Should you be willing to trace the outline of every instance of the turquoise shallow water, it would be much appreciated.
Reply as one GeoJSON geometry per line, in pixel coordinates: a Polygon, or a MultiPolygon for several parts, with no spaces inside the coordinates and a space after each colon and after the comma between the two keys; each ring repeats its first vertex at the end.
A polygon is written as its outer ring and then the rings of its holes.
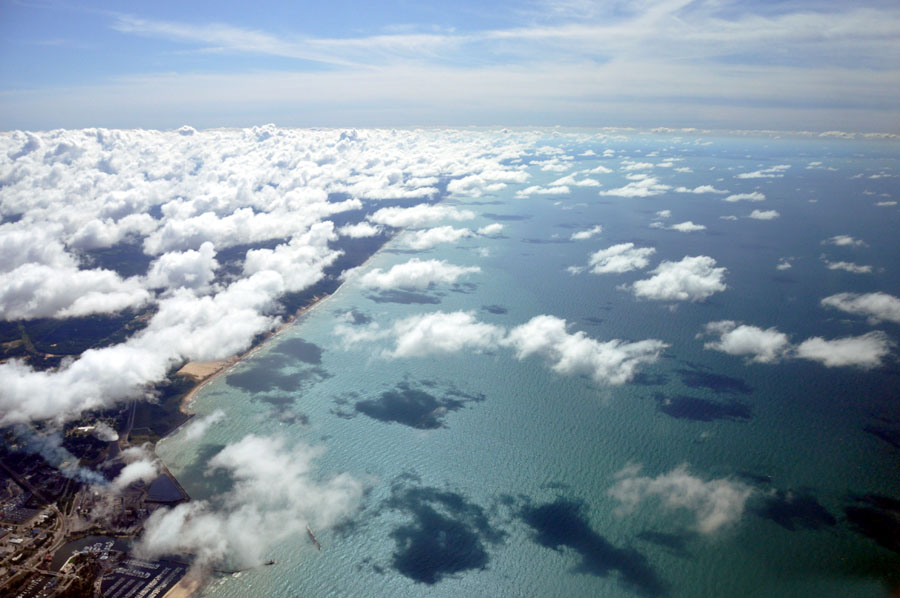
{"type": "MultiPolygon", "coordinates": [[[[831,338],[882,330],[897,341],[900,327],[822,309],[819,299],[838,292],[900,292],[898,210],[873,203],[897,197],[896,179],[871,174],[898,174],[896,145],[873,141],[748,138],[686,138],[638,134],[614,139],[548,137],[571,156],[612,147],[623,157],[656,163],[673,156],[692,173],[657,166],[651,173],[671,187],[711,184],[735,193],[763,190],[766,202],[725,204],[719,195],[666,192],[652,197],[599,196],[595,187],[573,188],[570,195],[515,197],[516,185],[489,197],[445,199],[478,213],[471,227],[503,222],[503,236],[472,238],[412,255],[393,240],[365,266],[386,269],[415,256],[482,268],[461,281],[391,302],[351,280],[241,365],[197,394],[191,408],[200,415],[220,409],[227,415],[197,441],[178,433],[159,444],[157,451],[194,499],[222,491],[202,470],[218,448],[254,432],[327,447],[318,464],[323,475],[350,472],[368,488],[360,510],[345,527],[319,531],[320,553],[303,536],[271,547],[276,566],[211,580],[203,595],[218,596],[884,596],[900,577],[900,557],[861,531],[851,509],[872,506],[863,496],[900,499],[899,449],[872,430],[898,434],[900,419],[897,361],[870,372],[796,360],[764,365],[706,349],[696,336],[709,321],[728,319],[788,333],[795,342],[814,335],[831,338]],[[657,338],[670,344],[662,358],[625,386],[599,386],[586,378],[559,376],[535,357],[519,361],[507,350],[400,359],[378,357],[385,341],[344,345],[334,329],[348,311],[386,328],[397,318],[435,311],[472,310],[480,320],[512,328],[541,313],[558,316],[596,340],[657,338]],[[665,259],[707,254],[727,269],[727,290],[699,303],[638,300],[620,286],[648,276],[645,270],[612,275],[570,274],[566,267],[585,264],[590,253],[624,241],[657,248],[650,267],[665,259]],[[740,481],[754,492],[738,520],[711,533],[698,532],[693,510],[667,509],[652,498],[625,512],[608,491],[628,464],[639,464],[643,475],[657,477],[684,464],[696,478],[740,481]],[[439,402],[439,427],[416,427],[382,419],[410,417],[411,399],[439,402]],[[672,222],[692,221],[708,228],[691,234],[651,228],[656,211],[672,210],[672,222]],[[821,256],[873,265],[873,273],[861,275],[825,269],[821,256]],[[782,178],[736,179],[734,174],[790,163],[782,178]],[[841,233],[864,239],[867,245],[854,250],[822,245],[822,240],[841,233]],[[571,233],[599,223],[605,231],[587,241],[569,241],[571,233]],[[781,218],[764,222],[745,218],[753,209],[778,210],[781,218]],[[783,257],[793,257],[791,270],[775,271],[783,257]],[[272,379],[291,380],[286,390],[269,385],[272,379]],[[806,169],[811,161],[836,170],[806,169]]],[[[620,158],[577,157],[578,169],[604,165],[617,172],[593,175],[607,189],[626,184],[620,158]]],[[[529,184],[546,184],[563,175],[534,167],[529,184]]]]}

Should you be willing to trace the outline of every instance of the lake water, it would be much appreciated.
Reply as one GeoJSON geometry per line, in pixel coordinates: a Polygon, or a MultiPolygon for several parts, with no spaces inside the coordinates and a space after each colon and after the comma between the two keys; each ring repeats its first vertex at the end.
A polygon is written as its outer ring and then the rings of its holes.
{"type": "Polygon", "coordinates": [[[900,548],[892,535],[900,529],[900,377],[895,350],[881,368],[832,367],[799,358],[761,364],[703,347],[711,338],[696,338],[708,322],[730,320],[786,333],[794,344],[815,336],[831,339],[882,330],[896,342],[900,326],[824,308],[820,299],[839,292],[900,294],[900,210],[876,203],[897,200],[899,167],[895,141],[647,134],[607,137],[585,134],[544,138],[574,160],[568,173],[530,165],[531,181],[479,198],[446,198],[445,203],[475,211],[472,229],[500,221],[501,236],[469,238],[422,252],[408,252],[398,236],[365,265],[385,269],[416,257],[481,268],[453,285],[438,285],[424,292],[378,293],[351,280],[246,361],[199,392],[190,407],[201,416],[221,408],[227,415],[198,439],[188,440],[182,430],[159,444],[158,452],[192,498],[201,499],[221,491],[220,480],[203,475],[206,461],[223,446],[253,432],[327,447],[318,464],[323,476],[346,471],[364,481],[369,491],[348,526],[315,532],[324,548],[318,552],[304,536],[271,547],[276,566],[212,580],[202,595],[226,598],[249,596],[636,596],[881,597],[900,584],[900,548]],[[380,357],[389,340],[345,344],[334,329],[351,314],[359,328],[437,311],[472,311],[478,320],[510,329],[544,313],[567,320],[569,333],[581,331],[598,341],[660,339],[669,345],[657,363],[641,365],[638,376],[623,385],[600,385],[588,378],[559,374],[537,356],[520,360],[507,348],[398,359],[380,357]],[[698,527],[698,506],[668,506],[662,494],[648,495],[628,510],[610,492],[626,467],[639,465],[644,480],[679,472],[699,481],[728,480],[751,493],[740,516],[710,531],[698,527]],[[662,262],[688,256],[709,256],[726,269],[727,289],[699,302],[641,300],[626,288],[662,262]],[[624,242],[655,249],[647,269],[615,274],[569,273],[568,266],[586,266],[590,253],[624,242]],[[516,197],[516,191],[599,165],[613,172],[591,174],[603,187],[570,187],[570,193],[516,197]],[[625,176],[643,172],[670,188],[654,196],[631,197],[598,194],[636,181],[625,176]],[[724,202],[724,194],[675,192],[706,185],[736,193],[764,192],[765,202],[724,202]],[[826,260],[871,265],[871,272],[859,274],[826,268],[826,260]],[[689,233],[650,226],[657,220],[665,226],[690,220],[707,228],[689,233]],[[822,244],[835,235],[849,235],[866,243],[855,247],[822,244]],[[602,224],[603,232],[586,240],[571,240],[571,234],[602,224]],[[746,218],[755,209],[779,212],[772,221],[746,218]],[[655,167],[627,170],[626,159],[655,167]],[[760,171],[758,179],[735,176],[760,171]],[[791,269],[775,269],[786,258],[791,269]]]}

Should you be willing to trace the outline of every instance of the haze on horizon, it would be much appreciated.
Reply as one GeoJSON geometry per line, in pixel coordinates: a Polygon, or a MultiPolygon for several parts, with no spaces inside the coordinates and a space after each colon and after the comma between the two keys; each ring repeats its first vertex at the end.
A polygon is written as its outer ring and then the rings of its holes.
{"type": "Polygon", "coordinates": [[[375,6],[351,0],[307,6],[271,2],[251,7],[241,2],[196,3],[134,2],[123,12],[110,11],[107,3],[18,0],[0,5],[0,80],[0,130],[99,127],[173,129],[186,123],[198,128],[244,126],[273,122],[283,126],[555,125],[588,126],[653,126],[900,133],[900,34],[900,6],[890,2],[752,2],[668,0],[641,2],[594,2],[575,0],[482,3],[388,2],[375,6]]]}

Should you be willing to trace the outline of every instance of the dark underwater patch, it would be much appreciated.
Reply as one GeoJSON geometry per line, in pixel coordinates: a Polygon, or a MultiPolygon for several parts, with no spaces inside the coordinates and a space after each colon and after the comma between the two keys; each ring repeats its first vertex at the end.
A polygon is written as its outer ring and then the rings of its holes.
{"type": "Polygon", "coordinates": [[[754,390],[742,380],[735,378],[703,371],[698,369],[685,369],[676,370],[681,377],[684,385],[691,388],[701,388],[710,390],[717,393],[728,394],[749,394],[754,390]]]}
{"type": "Polygon", "coordinates": [[[754,509],[756,514],[792,531],[807,529],[813,530],[836,525],[837,519],[826,509],[809,492],[800,492],[776,490],[764,498],[761,504],[754,509]]]}
{"type": "Polygon", "coordinates": [[[858,498],[855,504],[845,508],[845,514],[848,520],[857,532],[870,538],[883,547],[900,554],[900,500],[884,496],[870,494],[858,498]]]}
{"type": "Polygon", "coordinates": [[[440,582],[444,577],[471,570],[484,570],[490,561],[488,546],[501,543],[505,539],[506,533],[492,526],[484,509],[457,493],[430,487],[410,487],[399,481],[393,485],[391,497],[384,503],[386,508],[399,511],[410,518],[409,522],[394,529],[390,534],[397,546],[392,558],[394,569],[416,582],[431,585],[440,582]]]}
{"type": "MultiPolygon", "coordinates": [[[[386,423],[397,423],[419,429],[436,429],[444,426],[444,419],[447,413],[461,409],[469,402],[479,402],[484,400],[484,395],[464,393],[452,387],[442,391],[426,391],[405,382],[392,389],[384,392],[378,398],[354,402],[354,411],[386,423]],[[437,392],[441,392],[442,396],[438,396],[437,392]]],[[[350,414],[345,413],[335,413],[345,418],[350,414]]]]}
{"type": "Polygon", "coordinates": [[[367,295],[367,298],[376,303],[424,304],[440,304],[442,299],[427,294],[400,290],[389,290],[367,295]]]}
{"type": "Polygon", "coordinates": [[[729,420],[746,420],[752,418],[752,411],[749,405],[735,401],[720,402],[684,395],[670,396],[659,394],[655,397],[658,403],[657,410],[673,418],[707,422],[724,419],[729,420]]]}
{"type": "Polygon", "coordinates": [[[558,498],[555,502],[537,506],[527,505],[521,511],[521,519],[535,531],[533,539],[539,545],[557,551],[564,547],[572,549],[580,555],[582,561],[572,572],[607,577],[616,571],[623,585],[644,596],[661,596],[667,593],[666,586],[643,554],[632,548],[620,548],[613,545],[591,528],[585,516],[583,503],[558,498]]]}

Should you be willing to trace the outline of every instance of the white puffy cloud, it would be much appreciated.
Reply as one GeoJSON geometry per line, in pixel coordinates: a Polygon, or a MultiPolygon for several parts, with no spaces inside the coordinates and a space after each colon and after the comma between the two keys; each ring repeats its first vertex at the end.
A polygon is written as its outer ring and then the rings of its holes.
{"type": "Polygon", "coordinates": [[[867,317],[871,323],[876,324],[881,321],[888,321],[900,324],[900,298],[883,292],[861,294],[851,293],[841,293],[829,296],[821,300],[822,306],[838,309],[851,314],[867,317]]]}
{"type": "Polygon", "coordinates": [[[450,181],[447,186],[448,192],[455,195],[463,195],[477,198],[486,193],[492,193],[505,188],[507,183],[523,183],[530,178],[530,174],[523,170],[489,169],[475,175],[471,175],[450,181]]]}
{"type": "Polygon", "coordinates": [[[224,419],[225,413],[221,410],[217,409],[208,415],[201,417],[195,417],[185,426],[181,429],[180,433],[183,437],[188,442],[197,440],[204,436],[207,430],[214,424],[224,419]]]}
{"type": "Polygon", "coordinates": [[[542,357],[553,371],[565,375],[585,375],[600,384],[623,384],[633,377],[641,365],[655,362],[668,345],[660,340],[653,339],[631,342],[616,339],[603,342],[592,339],[582,332],[568,333],[566,320],[548,315],[536,316],[528,322],[508,330],[500,326],[479,322],[471,312],[436,312],[408,317],[397,321],[387,330],[374,324],[362,329],[342,324],[334,329],[348,347],[367,342],[386,339],[394,342],[393,348],[382,350],[381,355],[387,358],[421,357],[466,351],[479,352],[510,348],[520,360],[536,356],[542,357]]]}
{"type": "Polygon", "coordinates": [[[477,229],[477,234],[483,236],[495,236],[501,233],[504,228],[504,225],[499,223],[493,223],[477,229]]]}
{"type": "Polygon", "coordinates": [[[376,236],[382,233],[383,231],[382,227],[366,222],[360,222],[358,223],[345,225],[336,230],[340,235],[352,238],[364,238],[376,236]]]}
{"type": "Polygon", "coordinates": [[[571,192],[569,187],[565,185],[560,185],[547,187],[535,185],[515,192],[517,197],[526,197],[532,195],[565,195],[571,192]]]}
{"type": "Polygon", "coordinates": [[[314,469],[314,461],[323,451],[300,444],[289,446],[282,438],[267,438],[249,435],[223,449],[209,461],[209,471],[223,471],[235,481],[231,490],[208,501],[194,501],[156,510],[145,522],[143,534],[136,545],[137,554],[151,558],[166,554],[194,554],[194,566],[206,568],[215,566],[244,567],[262,565],[273,545],[288,539],[305,536],[307,525],[319,534],[346,519],[355,511],[362,496],[362,484],[346,473],[320,480],[314,469]]]}
{"type": "Polygon", "coordinates": [[[137,278],[122,279],[116,272],[101,269],[81,270],[75,267],[46,265],[39,263],[26,263],[10,271],[0,274],[0,317],[6,320],[14,320],[47,317],[67,317],[116,312],[126,308],[142,307],[150,300],[150,295],[137,278]]]}
{"type": "Polygon", "coordinates": [[[868,369],[879,367],[894,345],[884,332],[878,331],[873,331],[863,335],[827,340],[821,337],[815,337],[806,340],[796,347],[796,357],[819,362],[828,367],[850,366],[868,369]]]}
{"type": "Polygon", "coordinates": [[[620,503],[620,511],[626,513],[632,511],[641,503],[651,499],[657,500],[666,510],[684,510],[693,514],[697,531],[707,534],[712,533],[739,521],[744,511],[746,503],[755,490],[741,482],[725,478],[706,480],[692,474],[684,463],[673,470],[653,477],[639,475],[641,467],[631,466],[627,467],[617,474],[617,482],[606,492],[620,503]]]}
{"type": "Polygon", "coordinates": [[[130,447],[122,451],[121,457],[127,464],[120,472],[116,478],[111,481],[110,488],[115,492],[119,492],[131,484],[138,481],[149,483],[159,475],[160,467],[158,459],[145,447],[130,447]]]}
{"type": "Polygon", "coordinates": [[[386,272],[376,268],[366,273],[359,278],[360,284],[366,287],[376,289],[391,289],[398,288],[402,289],[423,290],[428,288],[435,284],[452,284],[465,275],[482,271],[478,266],[467,267],[452,265],[443,260],[432,260],[422,261],[416,257],[407,262],[393,266],[386,272]]]}
{"type": "Polygon", "coordinates": [[[550,183],[549,187],[563,186],[567,186],[569,185],[577,187],[597,187],[602,186],[600,182],[594,179],[588,178],[584,178],[580,180],[576,180],[574,173],[563,177],[562,177],[550,183]]]}
{"type": "Polygon", "coordinates": [[[684,187],[677,187],[674,191],[681,193],[704,194],[710,193],[717,194],[726,194],[729,192],[726,190],[721,190],[716,188],[712,185],[702,185],[695,187],[692,189],[684,187]]]}
{"type": "Polygon", "coordinates": [[[671,210],[661,210],[656,212],[655,217],[657,219],[666,219],[670,218],[672,214],[671,210]]]}
{"type": "Polygon", "coordinates": [[[572,240],[586,240],[591,238],[602,233],[603,229],[602,225],[596,225],[591,228],[573,233],[570,238],[572,240]]]}
{"type": "Polygon", "coordinates": [[[800,358],[819,362],[828,367],[848,366],[869,369],[880,366],[884,359],[894,347],[894,343],[882,331],[874,331],[863,335],[829,340],[819,337],[808,338],[797,345],[792,345],[787,336],[773,327],[764,330],[754,326],[739,324],[732,321],[710,322],[698,337],[705,335],[719,335],[719,340],[706,343],[704,348],[718,350],[733,355],[745,355],[752,361],[766,363],[789,358],[800,358]]]}
{"type": "Polygon", "coordinates": [[[705,327],[705,334],[710,335],[715,334],[719,335],[719,340],[705,343],[704,348],[721,351],[731,355],[742,356],[747,356],[750,361],[765,363],[776,361],[784,357],[791,348],[791,344],[787,335],[774,328],[763,329],[726,320],[708,323],[705,327]]]}
{"type": "Polygon", "coordinates": [[[791,260],[794,258],[781,258],[779,262],[776,266],[776,270],[783,271],[792,268],[791,260]]]}
{"type": "Polygon", "coordinates": [[[630,160],[624,160],[622,163],[622,170],[627,171],[642,170],[646,170],[654,168],[654,164],[649,162],[637,162],[630,160]]]}
{"type": "MultiPolygon", "coordinates": [[[[468,189],[528,180],[524,166],[508,166],[530,152],[539,138],[531,132],[499,136],[492,132],[431,130],[379,131],[284,130],[268,124],[248,129],[154,131],[89,129],[0,134],[0,176],[3,188],[0,240],[0,318],[65,317],[114,312],[127,307],[155,307],[147,327],[119,345],[88,351],[53,370],[37,371],[17,359],[0,364],[0,420],[4,424],[39,419],[61,421],[76,417],[86,409],[109,407],[119,401],[149,397],[151,387],[186,359],[226,358],[247,349],[254,338],[278,325],[279,298],[286,292],[301,290],[321,279],[324,270],[339,254],[331,244],[338,239],[328,217],[349,210],[369,209],[361,199],[409,199],[411,204],[437,195],[440,180],[465,181],[468,189]],[[96,249],[127,245],[155,258],[146,275],[127,278],[94,264],[102,259],[96,249]],[[226,248],[266,242],[266,248],[249,248],[239,272],[232,267],[222,281],[212,278],[226,248]]],[[[473,219],[472,211],[420,204],[408,209],[377,211],[368,222],[343,227],[340,233],[353,237],[376,234],[383,225],[408,226],[441,219],[473,219]]]]}
{"type": "Polygon", "coordinates": [[[662,341],[651,339],[628,343],[619,339],[602,342],[590,338],[582,331],[567,333],[565,320],[549,315],[542,315],[532,318],[529,322],[511,329],[503,343],[513,348],[519,360],[535,355],[543,357],[555,372],[566,375],[586,375],[599,384],[623,384],[633,377],[640,365],[657,361],[661,353],[668,345],[662,341]]]}
{"type": "Polygon", "coordinates": [[[651,271],[652,278],[636,281],[632,286],[632,292],[638,297],[657,300],[701,301],[718,292],[724,291],[727,287],[724,281],[725,267],[716,267],[716,260],[708,256],[686,256],[678,262],[664,261],[655,269],[651,271]]]}
{"type": "Polygon", "coordinates": [[[198,250],[189,250],[182,252],[172,252],[163,254],[151,264],[147,276],[147,283],[150,288],[177,288],[181,287],[201,289],[207,287],[213,280],[218,264],[215,258],[216,252],[214,246],[211,242],[204,242],[198,250]]]}
{"type": "Polygon", "coordinates": [[[822,245],[829,245],[849,247],[861,247],[866,245],[864,241],[855,238],[849,235],[842,234],[831,237],[822,241],[822,245]]]}
{"type": "Polygon", "coordinates": [[[403,241],[406,246],[416,250],[425,250],[430,249],[442,243],[452,243],[464,238],[473,236],[472,231],[466,228],[456,228],[449,226],[436,227],[424,230],[415,231],[405,234],[403,241]]]}
{"type": "Polygon", "coordinates": [[[629,183],[622,187],[598,192],[601,195],[607,196],[632,197],[647,197],[659,195],[672,188],[670,186],[660,183],[657,178],[651,177],[646,177],[629,183]]]}
{"type": "Polygon", "coordinates": [[[475,214],[470,210],[461,210],[451,206],[424,204],[419,204],[408,208],[396,207],[382,208],[367,218],[373,222],[397,228],[420,228],[430,226],[445,220],[465,221],[475,218],[475,214]]]}
{"type": "Polygon", "coordinates": [[[898,205],[897,201],[892,200],[890,201],[881,201],[874,203],[878,207],[893,207],[898,205]]]}
{"type": "Polygon", "coordinates": [[[829,270],[840,270],[856,274],[872,273],[872,265],[862,265],[851,262],[843,261],[839,261],[833,262],[826,259],[823,261],[829,270]]]}
{"type": "Polygon", "coordinates": [[[649,265],[649,257],[655,253],[655,248],[637,248],[631,242],[614,245],[592,254],[589,259],[589,266],[592,272],[596,274],[621,273],[644,268],[649,265]]]}
{"type": "Polygon", "coordinates": [[[324,269],[338,258],[341,253],[330,248],[328,242],[336,239],[333,224],[329,221],[315,223],[304,233],[294,236],[289,243],[279,245],[274,249],[254,249],[246,253],[243,270],[246,275],[252,275],[260,272],[271,271],[277,272],[282,278],[287,291],[298,291],[317,283],[324,274],[324,269]]]}
{"type": "Polygon", "coordinates": [[[387,356],[397,358],[425,356],[459,352],[463,350],[470,351],[484,351],[496,348],[503,336],[503,329],[490,324],[478,322],[472,313],[459,311],[450,313],[438,312],[413,316],[397,321],[393,326],[391,333],[395,340],[394,349],[383,353],[387,356]]]}
{"type": "Polygon", "coordinates": [[[752,219],[763,220],[772,220],[780,217],[780,213],[775,210],[754,210],[748,217],[752,219]]]}
{"type": "Polygon", "coordinates": [[[790,168],[790,165],[777,165],[772,167],[751,172],[737,174],[735,178],[742,179],[771,178],[780,178],[784,176],[784,172],[790,168]]]}
{"type": "Polygon", "coordinates": [[[760,192],[752,192],[746,193],[733,194],[726,197],[722,200],[728,202],[749,201],[753,202],[764,201],[766,198],[764,194],[760,192]]]}
{"type": "Polygon", "coordinates": [[[670,230],[675,230],[681,232],[693,232],[702,230],[706,230],[706,225],[696,224],[691,221],[688,221],[680,223],[674,224],[666,228],[670,230]]]}

